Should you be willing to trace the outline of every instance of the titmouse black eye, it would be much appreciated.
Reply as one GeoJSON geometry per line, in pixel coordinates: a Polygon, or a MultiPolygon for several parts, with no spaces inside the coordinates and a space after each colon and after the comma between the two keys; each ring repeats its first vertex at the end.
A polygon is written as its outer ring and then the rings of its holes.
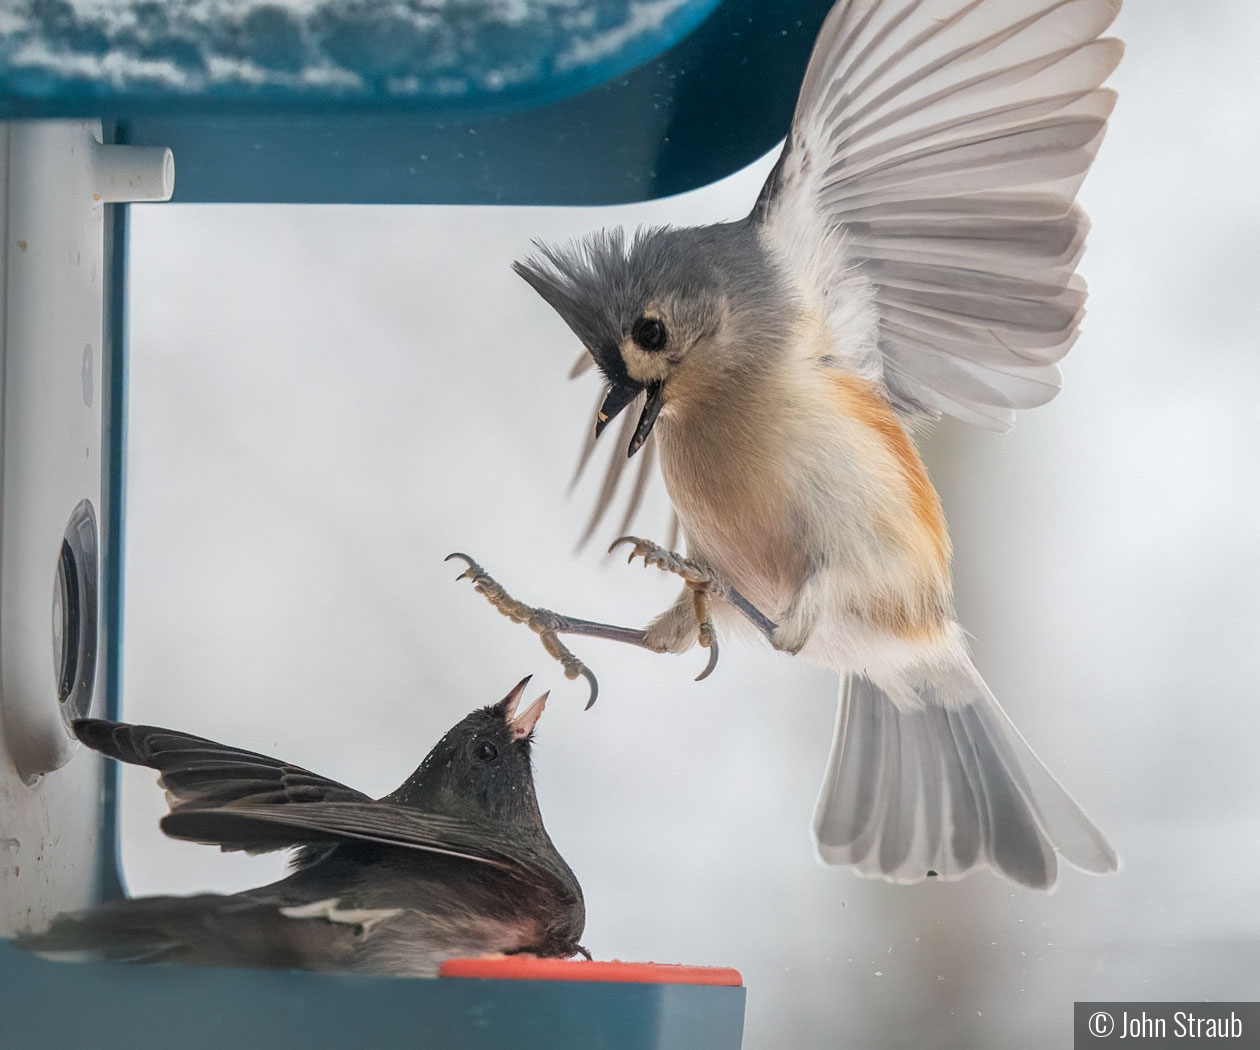
{"type": "Polygon", "coordinates": [[[476,755],[480,760],[488,762],[494,760],[498,755],[498,751],[494,744],[488,741],[483,741],[476,747],[476,755]]]}
{"type": "Polygon", "coordinates": [[[652,317],[641,317],[634,325],[632,331],[632,337],[637,345],[645,351],[658,351],[663,348],[667,340],[667,332],[665,326],[659,319],[652,317]]]}

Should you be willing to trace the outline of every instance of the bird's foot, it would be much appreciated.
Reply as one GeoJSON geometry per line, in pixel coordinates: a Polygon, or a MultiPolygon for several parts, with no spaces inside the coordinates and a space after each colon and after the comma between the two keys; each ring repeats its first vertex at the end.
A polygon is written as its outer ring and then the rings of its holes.
{"type": "Polygon", "coordinates": [[[636,556],[642,558],[645,567],[651,565],[681,577],[691,592],[695,617],[697,622],[697,642],[710,651],[707,665],[697,677],[697,681],[707,678],[716,667],[719,656],[719,645],[710,612],[710,597],[714,594],[725,596],[728,589],[713,571],[697,562],[662,547],[652,541],[632,536],[622,536],[609,547],[609,554],[620,546],[628,544],[632,547],[627,562],[632,562],[636,556]]]}
{"type": "Polygon", "coordinates": [[[619,547],[628,544],[633,546],[627,560],[629,564],[637,557],[643,558],[645,567],[651,565],[680,576],[689,586],[709,589],[721,585],[718,576],[706,566],[660,546],[653,541],[628,535],[615,540],[607,551],[611,553],[619,547]]]}
{"type": "Polygon", "coordinates": [[[590,695],[586,708],[590,708],[598,697],[598,683],[593,673],[560,640],[558,635],[570,623],[568,619],[547,609],[528,605],[514,598],[472,558],[465,554],[456,552],[448,556],[445,560],[462,559],[468,566],[456,579],[470,579],[475,589],[486,598],[495,609],[514,622],[524,624],[538,635],[547,653],[560,663],[567,678],[573,680],[580,676],[586,678],[590,687],[590,695]]]}
{"type": "Polygon", "coordinates": [[[623,543],[633,545],[628,561],[641,556],[645,563],[679,575],[692,591],[699,628],[700,645],[712,645],[709,665],[697,680],[706,677],[717,663],[717,643],[709,613],[709,599],[717,598],[729,604],[774,645],[779,626],[739,592],[733,584],[709,567],[663,548],[651,541],[632,536],[626,536],[615,541],[609,549],[610,553],[623,543]]]}

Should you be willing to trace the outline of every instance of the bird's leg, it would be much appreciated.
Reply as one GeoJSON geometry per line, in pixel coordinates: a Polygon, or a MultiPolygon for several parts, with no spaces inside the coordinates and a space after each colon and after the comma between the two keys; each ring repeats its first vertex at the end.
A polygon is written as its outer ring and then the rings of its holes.
{"type": "Polygon", "coordinates": [[[824,596],[820,593],[827,577],[823,571],[815,571],[806,580],[780,615],[778,625],[770,641],[777,650],[795,655],[801,650],[813,633],[818,620],[819,610],[824,606],[824,596]]]}
{"type": "Polygon", "coordinates": [[[559,634],[573,634],[600,638],[627,643],[656,652],[664,652],[665,648],[651,643],[645,630],[615,626],[562,615],[544,608],[530,606],[510,596],[482,567],[466,554],[455,553],[448,556],[447,561],[457,558],[466,562],[468,567],[456,579],[471,579],[475,588],[502,614],[517,623],[524,623],[539,636],[546,651],[561,664],[567,678],[585,677],[590,686],[590,696],[586,708],[590,708],[597,698],[599,689],[595,676],[559,639],[559,634]]]}
{"type": "Polygon", "coordinates": [[[628,562],[637,557],[643,558],[645,566],[652,565],[681,577],[691,592],[701,645],[711,648],[710,664],[699,677],[705,678],[717,662],[717,639],[709,613],[709,602],[712,597],[717,597],[734,607],[773,644],[778,626],[747,599],[729,582],[707,566],[661,547],[652,541],[632,536],[623,536],[609,547],[609,552],[624,544],[632,544],[628,562]]]}
{"type": "MultiPolygon", "coordinates": [[[[719,650],[715,629],[711,619],[709,606],[711,593],[719,589],[720,582],[715,574],[705,566],[662,547],[651,541],[631,536],[622,536],[609,547],[609,554],[622,544],[631,544],[632,548],[627,561],[631,562],[637,557],[642,557],[645,566],[653,565],[665,572],[670,572],[682,578],[689,592],[691,611],[697,628],[696,641],[710,652],[708,664],[696,680],[705,679],[716,666],[719,650]]],[[[687,616],[681,604],[666,614],[673,628],[686,629],[682,618],[687,616]]],[[[689,641],[681,647],[689,647],[689,641]]]]}

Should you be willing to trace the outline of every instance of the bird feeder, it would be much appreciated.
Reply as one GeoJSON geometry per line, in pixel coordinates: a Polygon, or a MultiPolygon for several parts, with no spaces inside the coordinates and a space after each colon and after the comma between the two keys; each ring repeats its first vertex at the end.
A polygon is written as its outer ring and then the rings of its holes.
{"type": "MultiPolygon", "coordinates": [[[[0,936],[40,925],[59,911],[82,908],[123,894],[117,849],[117,772],[73,741],[68,721],[86,714],[124,716],[119,659],[124,642],[125,462],[127,399],[127,204],[138,201],[299,203],[590,205],[648,200],[709,184],[768,152],[787,131],[800,77],[830,0],[597,0],[385,5],[327,0],[301,6],[137,3],[87,8],[55,0],[22,0],[0,16],[0,180],[6,200],[0,261],[0,348],[3,354],[0,498],[0,936]]],[[[732,1050],[740,1044],[745,994],[735,970],[509,961],[452,964],[437,981],[93,963],[55,963],[26,955],[0,939],[0,1043],[21,1048],[108,1047],[309,1047],[577,1047],[732,1050]]]]}

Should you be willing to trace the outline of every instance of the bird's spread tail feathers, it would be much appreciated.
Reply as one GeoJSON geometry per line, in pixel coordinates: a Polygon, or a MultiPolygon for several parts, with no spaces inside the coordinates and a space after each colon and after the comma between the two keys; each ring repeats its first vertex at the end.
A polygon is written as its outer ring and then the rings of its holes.
{"type": "Polygon", "coordinates": [[[973,684],[968,701],[942,703],[930,681],[918,686],[919,706],[898,705],[868,677],[848,674],[843,688],[833,744],[813,823],[820,857],[828,864],[854,866],[860,873],[902,883],[917,882],[934,875],[948,880],[985,866],[1022,885],[1048,890],[1056,881],[1059,856],[1088,873],[1115,872],[1119,861],[1110,844],[1032,751],[972,667],[965,668],[973,684]]]}

